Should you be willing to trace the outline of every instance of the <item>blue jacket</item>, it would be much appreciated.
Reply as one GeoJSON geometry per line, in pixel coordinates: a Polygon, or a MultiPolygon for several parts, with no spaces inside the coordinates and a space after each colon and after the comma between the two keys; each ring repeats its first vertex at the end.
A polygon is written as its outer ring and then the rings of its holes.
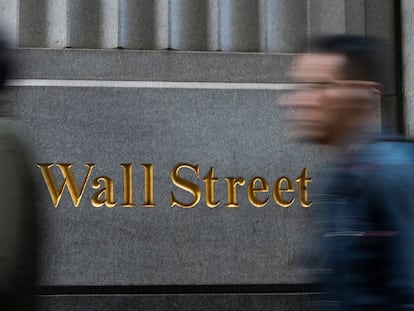
{"type": "Polygon", "coordinates": [[[334,310],[414,310],[414,143],[400,140],[379,140],[363,146],[359,151],[348,154],[345,160],[335,168],[327,196],[325,209],[326,229],[322,240],[328,255],[328,265],[332,270],[325,284],[331,300],[336,301],[334,310]]]}

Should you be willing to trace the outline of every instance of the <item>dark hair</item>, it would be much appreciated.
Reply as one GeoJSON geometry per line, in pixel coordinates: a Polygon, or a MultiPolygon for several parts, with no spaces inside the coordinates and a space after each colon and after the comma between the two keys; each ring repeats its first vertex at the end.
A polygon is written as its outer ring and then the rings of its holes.
{"type": "Polygon", "coordinates": [[[360,80],[364,80],[382,82],[382,76],[381,69],[380,60],[383,49],[381,42],[376,37],[359,35],[353,35],[340,34],[336,35],[331,35],[314,38],[311,43],[312,51],[319,53],[332,53],[342,55],[346,57],[347,63],[344,67],[344,74],[346,79],[360,80]]]}
{"type": "Polygon", "coordinates": [[[0,90],[2,90],[5,84],[5,82],[7,78],[10,71],[10,66],[11,66],[10,62],[10,58],[8,46],[4,38],[3,38],[0,33],[0,90]]]}

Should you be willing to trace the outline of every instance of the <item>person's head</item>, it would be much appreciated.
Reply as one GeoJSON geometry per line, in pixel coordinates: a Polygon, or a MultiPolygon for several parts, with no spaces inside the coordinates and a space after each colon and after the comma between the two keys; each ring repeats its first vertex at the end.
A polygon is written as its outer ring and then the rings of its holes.
{"type": "Polygon", "coordinates": [[[380,87],[379,68],[377,62],[380,47],[378,42],[375,38],[355,35],[333,35],[315,39],[312,45],[313,51],[298,56],[293,60],[290,73],[294,80],[300,83],[300,88],[289,98],[287,105],[292,109],[291,121],[298,130],[298,135],[303,138],[321,143],[337,145],[343,143],[347,136],[366,122],[373,107],[373,103],[378,100],[380,87]]]}

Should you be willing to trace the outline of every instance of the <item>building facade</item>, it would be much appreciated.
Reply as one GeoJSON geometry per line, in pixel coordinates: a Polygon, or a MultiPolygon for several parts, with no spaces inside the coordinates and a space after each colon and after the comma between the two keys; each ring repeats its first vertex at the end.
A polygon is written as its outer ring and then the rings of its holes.
{"type": "Polygon", "coordinates": [[[283,96],[296,87],[286,74],[290,61],[312,36],[335,33],[353,33],[379,36],[387,42],[384,64],[386,78],[381,105],[378,110],[379,124],[412,134],[414,115],[411,108],[413,67],[412,38],[413,3],[409,0],[39,0],[0,0],[0,23],[14,46],[18,67],[9,81],[14,116],[35,153],[33,167],[40,192],[41,272],[38,299],[41,310],[248,310],[304,310],[316,296],[314,272],[320,263],[305,260],[306,254],[314,246],[312,240],[314,208],[323,183],[322,169],[331,151],[293,141],[284,123],[283,96]],[[51,173],[57,188],[62,187],[62,196],[47,187],[47,172],[51,173]],[[69,192],[69,184],[78,186],[78,191],[69,192]]]}

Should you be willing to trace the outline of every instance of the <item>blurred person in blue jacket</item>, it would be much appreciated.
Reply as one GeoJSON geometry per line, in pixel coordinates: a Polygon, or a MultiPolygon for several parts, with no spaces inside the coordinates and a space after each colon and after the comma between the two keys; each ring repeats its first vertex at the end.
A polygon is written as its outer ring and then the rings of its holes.
{"type": "MultiPolygon", "coordinates": [[[[36,246],[35,193],[32,178],[32,168],[28,158],[27,150],[13,128],[11,121],[1,116],[0,121],[0,310],[34,310],[34,291],[36,279],[36,246]]],[[[6,100],[5,81],[11,68],[10,51],[7,47],[4,40],[0,37],[0,101],[3,105],[6,100]]]]}
{"type": "Polygon", "coordinates": [[[332,167],[327,189],[321,207],[324,231],[321,237],[321,251],[325,252],[330,273],[323,280],[324,289],[328,294],[327,302],[316,307],[316,310],[371,310],[414,310],[414,144],[385,132],[381,133],[375,117],[381,92],[382,47],[377,38],[353,35],[332,35],[319,38],[312,42],[312,51],[297,56],[292,62],[290,76],[302,86],[285,102],[290,112],[289,121],[296,136],[308,141],[335,146],[340,150],[338,159],[332,167]]]}

